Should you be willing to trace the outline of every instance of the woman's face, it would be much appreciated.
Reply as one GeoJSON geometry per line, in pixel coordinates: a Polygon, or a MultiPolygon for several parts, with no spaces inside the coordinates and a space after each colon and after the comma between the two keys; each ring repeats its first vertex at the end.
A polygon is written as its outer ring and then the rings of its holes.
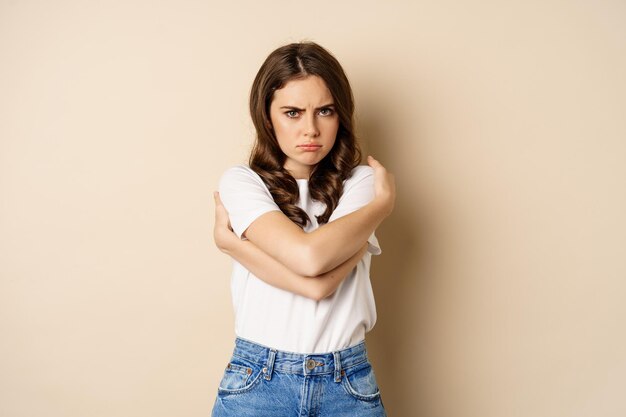
{"type": "Polygon", "coordinates": [[[270,107],[270,117],[273,130],[282,151],[287,157],[284,166],[296,179],[309,179],[312,168],[322,160],[330,151],[334,145],[339,125],[339,118],[336,112],[332,95],[323,80],[317,76],[308,76],[305,78],[292,80],[286,83],[284,87],[275,91],[270,107]]]}

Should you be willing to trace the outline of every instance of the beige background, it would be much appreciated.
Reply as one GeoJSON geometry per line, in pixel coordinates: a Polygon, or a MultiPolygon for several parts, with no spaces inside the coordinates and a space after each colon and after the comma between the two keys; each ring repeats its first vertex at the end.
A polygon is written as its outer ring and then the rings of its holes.
{"type": "Polygon", "coordinates": [[[373,278],[380,320],[367,340],[389,415],[431,417],[569,417],[626,416],[626,302],[626,192],[626,4],[622,1],[438,1],[236,2],[119,0],[115,1],[0,1],[0,417],[207,416],[234,339],[229,287],[230,260],[212,246],[212,192],[223,169],[246,160],[253,135],[247,112],[247,95],[254,75],[267,53],[287,41],[316,40],[336,54],[350,77],[356,95],[358,132],[366,148],[398,175],[397,209],[378,232],[385,253],[374,261],[373,278]]]}

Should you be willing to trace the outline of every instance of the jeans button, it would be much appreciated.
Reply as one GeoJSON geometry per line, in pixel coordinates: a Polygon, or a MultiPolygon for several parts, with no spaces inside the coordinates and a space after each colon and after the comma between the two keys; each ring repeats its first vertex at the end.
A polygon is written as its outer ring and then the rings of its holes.
{"type": "Polygon", "coordinates": [[[316,362],[312,359],[310,359],[306,361],[306,366],[308,370],[313,370],[315,368],[316,364],[316,362]]]}

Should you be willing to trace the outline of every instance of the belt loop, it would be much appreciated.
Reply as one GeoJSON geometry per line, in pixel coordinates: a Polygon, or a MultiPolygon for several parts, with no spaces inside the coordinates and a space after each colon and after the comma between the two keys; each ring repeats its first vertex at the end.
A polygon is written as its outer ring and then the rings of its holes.
{"type": "Polygon", "coordinates": [[[338,351],[334,352],[333,351],[335,366],[335,372],[334,370],[335,378],[335,382],[340,382],[341,380],[341,375],[342,371],[341,366],[340,355],[338,351]]]}
{"type": "Polygon", "coordinates": [[[262,370],[265,374],[264,378],[267,380],[271,380],[271,378],[273,371],[274,361],[275,363],[276,350],[274,349],[270,349],[270,350],[266,367],[262,370]]]}

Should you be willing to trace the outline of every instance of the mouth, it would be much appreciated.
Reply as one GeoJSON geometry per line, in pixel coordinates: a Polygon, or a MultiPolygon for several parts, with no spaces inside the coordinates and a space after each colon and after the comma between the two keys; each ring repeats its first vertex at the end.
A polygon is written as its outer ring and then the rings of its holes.
{"type": "Polygon", "coordinates": [[[297,147],[303,150],[308,151],[314,151],[319,149],[323,146],[316,144],[304,144],[302,145],[298,145],[297,147]]]}

